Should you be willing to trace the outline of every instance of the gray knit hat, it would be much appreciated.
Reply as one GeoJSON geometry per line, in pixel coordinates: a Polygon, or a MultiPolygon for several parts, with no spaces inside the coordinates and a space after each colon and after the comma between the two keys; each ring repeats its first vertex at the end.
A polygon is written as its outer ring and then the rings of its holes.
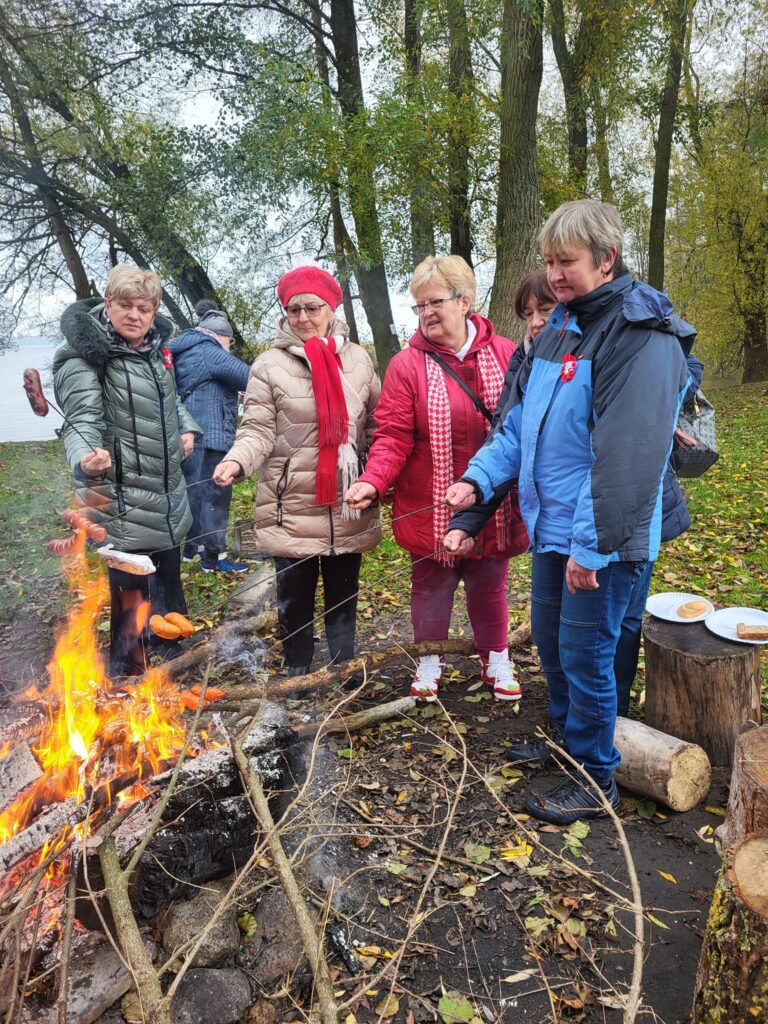
{"type": "Polygon", "coordinates": [[[216,307],[214,303],[209,300],[202,300],[196,304],[195,308],[200,318],[198,326],[210,331],[218,335],[231,338],[233,337],[233,330],[225,313],[216,307]]]}

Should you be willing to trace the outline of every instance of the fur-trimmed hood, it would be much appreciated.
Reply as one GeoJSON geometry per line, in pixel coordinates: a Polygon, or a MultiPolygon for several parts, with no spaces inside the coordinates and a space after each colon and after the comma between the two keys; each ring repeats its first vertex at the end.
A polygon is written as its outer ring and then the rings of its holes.
{"type": "MultiPolygon", "coordinates": [[[[56,351],[53,366],[54,372],[69,358],[81,358],[98,369],[103,369],[110,359],[124,354],[128,345],[117,335],[110,332],[102,319],[103,300],[95,298],[76,301],[68,306],[61,316],[60,325],[66,344],[56,351]]],[[[158,313],[155,317],[155,328],[150,339],[153,351],[166,343],[173,330],[173,321],[158,313]]]]}

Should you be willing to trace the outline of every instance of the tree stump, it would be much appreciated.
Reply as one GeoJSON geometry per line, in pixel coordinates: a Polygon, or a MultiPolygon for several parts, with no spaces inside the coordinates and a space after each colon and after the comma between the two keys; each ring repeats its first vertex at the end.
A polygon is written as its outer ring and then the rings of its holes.
{"type": "Polygon", "coordinates": [[[726,819],[715,835],[725,854],[708,921],[697,974],[692,1015],[693,1024],[727,1024],[745,1021],[768,1021],[768,726],[746,729],[738,738],[735,749],[735,761],[726,819]]]}
{"type": "Polygon", "coordinates": [[[699,746],[658,731],[641,722],[619,717],[616,723],[614,742],[621,755],[621,762],[615,773],[616,781],[630,791],[658,800],[675,811],[684,812],[693,808],[705,797],[710,788],[711,768],[706,752],[699,746]]]}
{"type": "Polygon", "coordinates": [[[726,850],[742,837],[761,831],[768,831],[768,724],[759,728],[755,727],[745,729],[737,738],[727,811],[724,823],[716,830],[715,837],[721,851],[726,850]]]}
{"type": "Polygon", "coordinates": [[[705,938],[697,973],[691,1024],[740,1024],[744,1022],[768,1021],[768,830],[741,838],[728,852],[719,876],[706,928],[705,938]]]}
{"type": "Polygon", "coordinates": [[[710,633],[702,623],[679,624],[649,616],[643,627],[646,675],[645,719],[648,725],[674,736],[697,743],[706,751],[713,765],[732,765],[735,742],[741,728],[749,721],[760,722],[760,648],[756,645],[739,644],[722,639],[710,633]]]}

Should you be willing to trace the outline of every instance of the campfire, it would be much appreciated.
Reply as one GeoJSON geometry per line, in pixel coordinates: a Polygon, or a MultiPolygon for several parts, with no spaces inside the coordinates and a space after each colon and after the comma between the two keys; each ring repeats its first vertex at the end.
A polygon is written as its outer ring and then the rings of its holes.
{"type": "MultiPolygon", "coordinates": [[[[74,602],[47,669],[48,685],[27,688],[16,705],[24,724],[12,723],[7,732],[19,731],[4,743],[0,756],[26,766],[27,774],[7,771],[23,784],[31,775],[35,777],[0,812],[0,858],[47,806],[59,804],[81,805],[99,794],[99,804],[133,800],[146,793],[145,778],[164,770],[177,756],[186,738],[182,717],[184,706],[181,692],[161,668],[150,669],[135,685],[117,685],[110,679],[98,645],[98,627],[108,594],[105,578],[89,570],[84,553],[84,536],[79,537],[79,548],[69,568],[69,586],[74,602]]],[[[150,610],[145,601],[136,610],[136,632],[144,629],[150,610]]]]}

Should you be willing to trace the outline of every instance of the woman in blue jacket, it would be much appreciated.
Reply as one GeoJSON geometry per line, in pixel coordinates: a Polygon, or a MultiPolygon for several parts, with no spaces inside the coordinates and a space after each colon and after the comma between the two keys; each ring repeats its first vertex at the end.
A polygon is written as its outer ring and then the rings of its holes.
{"type": "MultiPolygon", "coordinates": [[[[548,220],[539,236],[550,285],[559,303],[514,380],[503,423],[470,462],[463,479],[449,490],[445,500],[457,508],[489,500],[513,479],[518,479],[519,503],[532,548],[532,632],[549,685],[551,717],[570,754],[584,766],[602,793],[570,777],[549,793],[529,797],[525,809],[537,818],[562,824],[604,813],[603,797],[614,807],[621,800],[612,776],[620,758],[613,741],[617,707],[615,655],[626,620],[636,608],[640,591],[647,588],[649,562],[657,557],[661,533],[662,484],[681,401],[690,381],[684,354],[696,332],[673,315],[667,296],[632,278],[622,260],[623,228],[615,207],[592,199],[565,203],[548,220]]],[[[541,763],[547,759],[547,746],[531,741],[518,747],[518,759],[541,763]]],[[[461,542],[448,533],[447,546],[461,542]]]]}
{"type": "Polygon", "coordinates": [[[233,332],[225,313],[208,300],[201,300],[194,309],[200,318],[197,327],[186,330],[170,343],[179,394],[187,409],[193,414],[203,431],[203,438],[196,440],[193,452],[182,465],[188,488],[187,492],[193,520],[182,555],[187,562],[194,559],[202,547],[202,568],[204,572],[245,572],[248,567],[246,563],[230,561],[226,556],[227,539],[226,535],[232,487],[217,487],[211,480],[214,469],[233,443],[236,429],[238,393],[246,389],[250,366],[229,352],[233,332]]]}

